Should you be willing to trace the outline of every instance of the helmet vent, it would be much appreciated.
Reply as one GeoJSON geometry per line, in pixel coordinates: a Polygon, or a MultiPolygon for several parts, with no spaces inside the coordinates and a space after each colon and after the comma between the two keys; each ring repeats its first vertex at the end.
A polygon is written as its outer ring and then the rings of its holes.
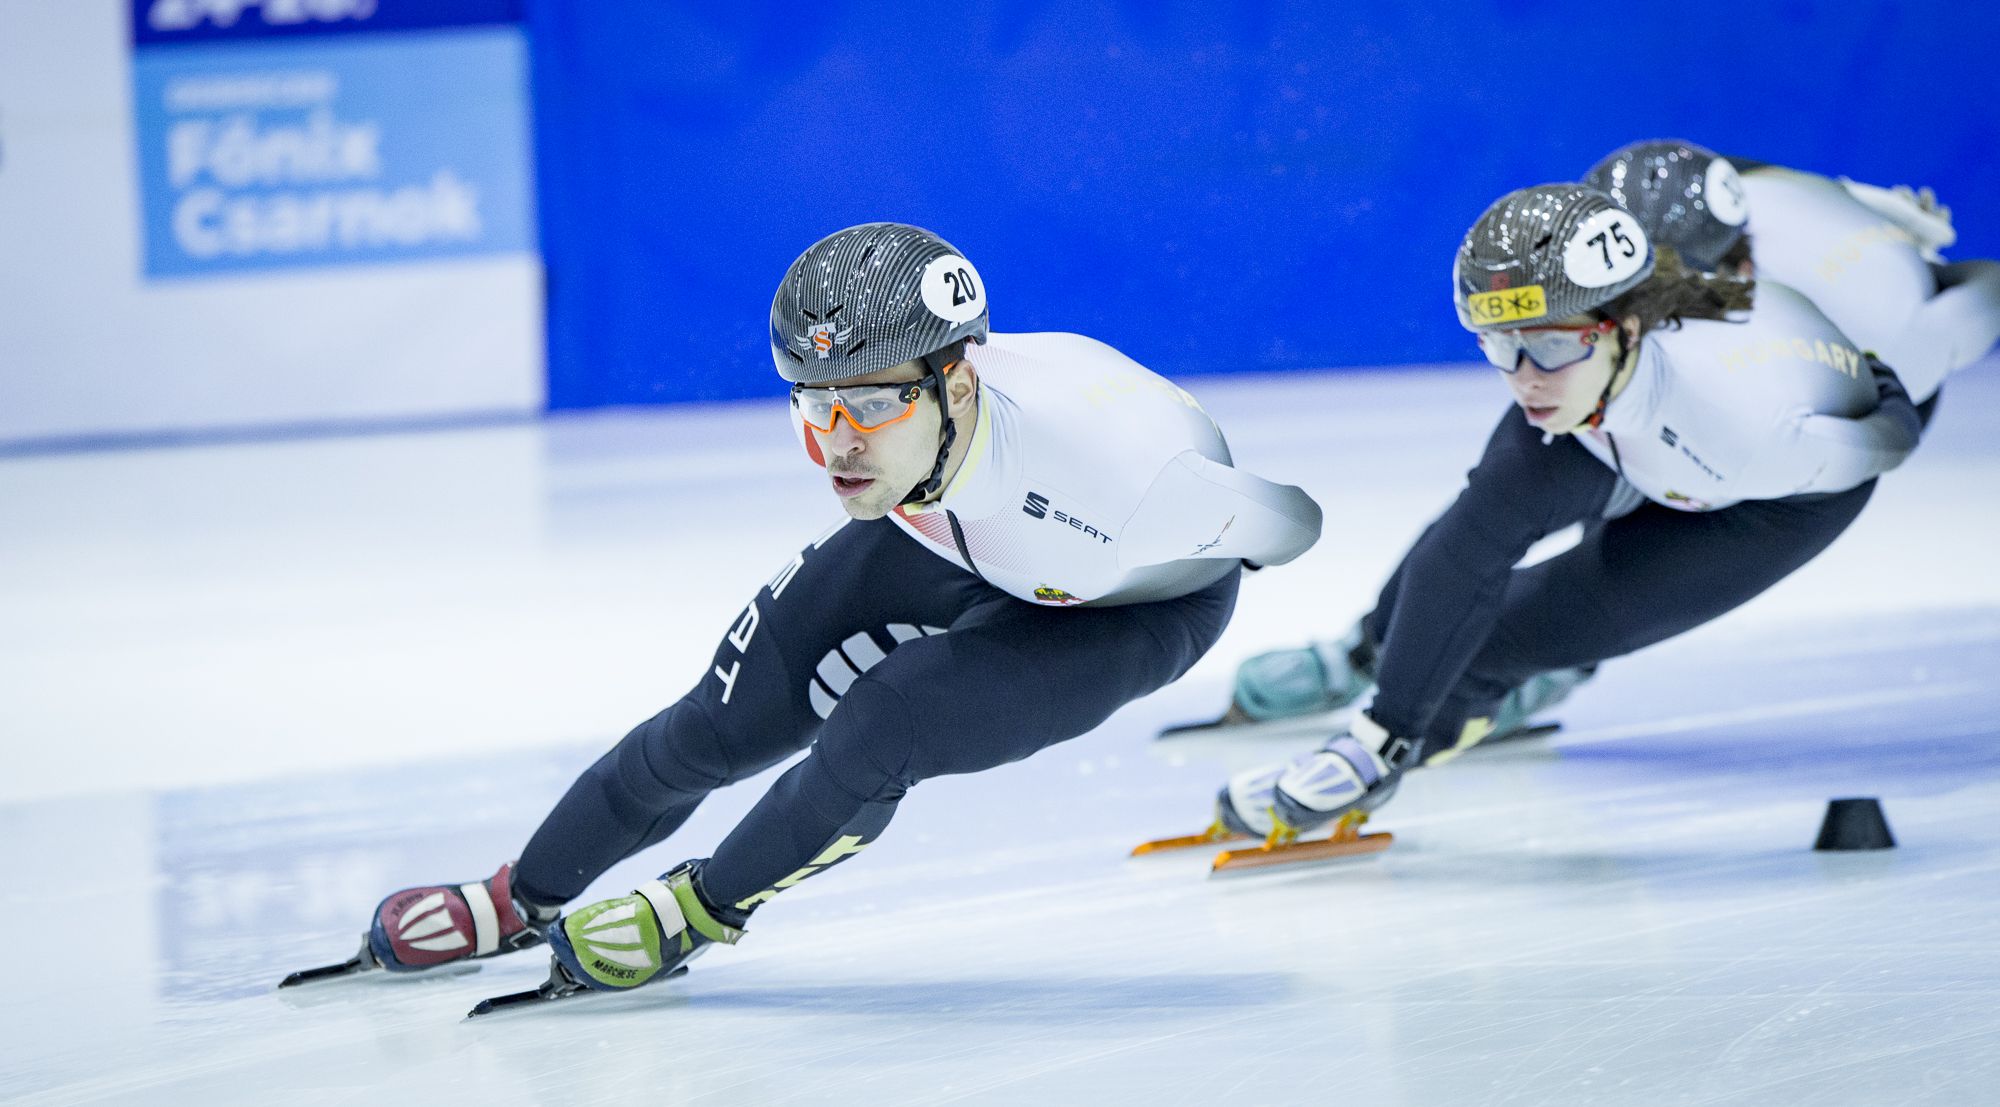
{"type": "Polygon", "coordinates": [[[1544,234],[1535,241],[1533,249],[1538,252],[1547,248],[1553,240],[1553,234],[1544,234]]]}
{"type": "Polygon", "coordinates": [[[807,319],[815,323],[822,322],[821,317],[816,313],[808,309],[801,307],[800,311],[807,319]]]}
{"type": "Polygon", "coordinates": [[[844,356],[851,356],[860,350],[866,345],[868,340],[865,337],[858,340],[850,346],[844,352],[844,356]]]}
{"type": "Polygon", "coordinates": [[[804,358],[798,353],[788,348],[784,348],[783,353],[793,361],[803,364],[804,358]]]}

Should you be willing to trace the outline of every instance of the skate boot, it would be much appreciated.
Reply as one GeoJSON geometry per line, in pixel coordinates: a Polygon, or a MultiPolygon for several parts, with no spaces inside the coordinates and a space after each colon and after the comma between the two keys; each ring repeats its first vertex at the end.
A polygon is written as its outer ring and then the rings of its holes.
{"type": "Polygon", "coordinates": [[[1278,779],[1289,767],[1290,762],[1248,770],[1236,774],[1217,792],[1214,824],[1232,837],[1264,838],[1273,828],[1272,812],[1273,792],[1278,779]]]}
{"type": "Polygon", "coordinates": [[[1263,832],[1260,846],[1227,850],[1215,856],[1211,873],[1371,855],[1391,846],[1394,835],[1360,833],[1370,811],[1393,795],[1401,770],[1376,751],[1388,747],[1407,748],[1407,743],[1396,743],[1363,712],[1356,712],[1347,729],[1321,747],[1274,770],[1240,774],[1218,796],[1218,825],[1263,832]],[[1329,832],[1323,837],[1301,840],[1301,834],[1324,828],[1329,832]]]}
{"type": "Polygon", "coordinates": [[[1338,640],[1317,640],[1305,647],[1271,651],[1251,657],[1240,665],[1236,674],[1231,713],[1249,721],[1265,721],[1331,711],[1349,705],[1373,684],[1374,647],[1369,643],[1359,621],[1338,640]]]}
{"type": "Polygon", "coordinates": [[[1534,675],[1509,692],[1494,709],[1491,733],[1483,740],[1489,744],[1530,733],[1529,719],[1565,701],[1575,689],[1594,677],[1598,666],[1592,665],[1554,670],[1534,675]]]}
{"type": "Polygon", "coordinates": [[[594,903],[567,914],[548,933],[554,961],[551,978],[564,977],[577,988],[604,991],[628,990],[671,975],[713,943],[735,944],[744,931],[721,921],[695,891],[694,880],[698,862],[687,862],[656,880],[645,882],[631,895],[594,903]]]}
{"type": "Polygon", "coordinates": [[[1299,759],[1244,771],[1233,776],[1217,793],[1214,814],[1208,827],[1198,833],[1150,840],[1134,848],[1131,856],[1137,856],[1248,839],[1264,840],[1270,836],[1275,826],[1272,816],[1273,790],[1278,779],[1299,759]]]}
{"type": "Polygon", "coordinates": [[[1289,838],[1319,828],[1352,811],[1369,812],[1391,798],[1402,773],[1401,756],[1384,757],[1381,751],[1392,748],[1407,749],[1409,744],[1397,742],[1364,712],[1357,712],[1347,732],[1335,736],[1314,753],[1293,761],[1272,790],[1272,819],[1278,836],[1289,838]]]}
{"type": "Polygon", "coordinates": [[[1279,764],[1237,773],[1217,794],[1212,824],[1199,834],[1156,839],[1135,846],[1133,856],[1253,839],[1261,843],[1254,848],[1229,850],[1216,855],[1212,872],[1377,853],[1392,844],[1393,835],[1359,833],[1369,811],[1391,796],[1401,776],[1355,736],[1355,730],[1387,741],[1387,734],[1363,713],[1356,714],[1348,729],[1319,749],[1279,764]],[[1323,840],[1299,841],[1299,834],[1333,823],[1330,833],[1323,840]]]}
{"type": "Polygon", "coordinates": [[[367,937],[367,950],[382,967],[393,972],[412,972],[461,961],[495,956],[541,943],[544,931],[559,913],[554,907],[536,908],[517,899],[513,890],[514,862],[508,862],[487,880],[465,884],[417,887],[395,892],[379,904],[367,937]]]}

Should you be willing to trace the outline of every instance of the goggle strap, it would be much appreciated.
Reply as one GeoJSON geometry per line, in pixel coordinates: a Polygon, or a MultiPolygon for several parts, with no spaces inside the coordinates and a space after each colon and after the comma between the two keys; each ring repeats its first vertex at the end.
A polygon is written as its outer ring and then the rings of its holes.
{"type": "Polygon", "coordinates": [[[940,409],[942,424],[941,440],[933,468],[929,476],[910,491],[900,503],[906,505],[921,502],[937,492],[940,487],[949,452],[955,441],[957,429],[950,413],[945,375],[959,362],[964,343],[955,341],[942,349],[925,355],[923,361],[936,385],[935,392],[940,409]]]}
{"type": "Polygon", "coordinates": [[[1583,425],[1593,430],[1600,427],[1605,417],[1611,395],[1620,378],[1622,366],[1614,366],[1611,376],[1602,392],[1592,413],[1585,421],[1583,425]]]}

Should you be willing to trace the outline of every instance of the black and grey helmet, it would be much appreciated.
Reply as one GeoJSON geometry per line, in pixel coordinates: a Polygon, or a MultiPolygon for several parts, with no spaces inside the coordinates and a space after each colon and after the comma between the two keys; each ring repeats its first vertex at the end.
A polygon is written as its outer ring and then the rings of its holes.
{"type": "Polygon", "coordinates": [[[1654,140],[1631,144],[1606,157],[1585,176],[1584,183],[1603,191],[1638,218],[1656,241],[1672,247],[1692,266],[1713,272],[1724,255],[1741,238],[1748,215],[1747,198],[1736,167],[1727,159],[1704,147],[1677,140],[1654,140]]]}
{"type": "Polygon", "coordinates": [[[1469,230],[1458,251],[1454,267],[1454,298],[1461,323],[1473,332],[1541,325],[1597,308],[1644,282],[1653,272],[1655,261],[1649,238],[1640,222],[1603,192],[1578,184],[1546,184],[1512,192],[1495,202],[1469,230]]]}
{"type": "Polygon", "coordinates": [[[902,504],[924,501],[942,486],[943,472],[958,430],[951,416],[944,371],[959,358],[965,339],[985,343],[989,319],[985,284],[969,261],[932,232],[905,224],[872,222],[838,231],[808,248],[787,270],[774,297],[770,315],[772,354],[781,377],[801,387],[853,379],[920,358],[936,386],[934,392],[943,419],[936,461],[930,474],[905,495],[902,504]]]}
{"type": "Polygon", "coordinates": [[[788,381],[810,385],[858,377],[949,349],[955,355],[963,339],[984,342],[989,329],[986,290],[976,270],[953,246],[931,232],[905,224],[872,222],[836,232],[808,248],[787,270],[771,305],[770,324],[772,352],[779,374],[788,381]]]}

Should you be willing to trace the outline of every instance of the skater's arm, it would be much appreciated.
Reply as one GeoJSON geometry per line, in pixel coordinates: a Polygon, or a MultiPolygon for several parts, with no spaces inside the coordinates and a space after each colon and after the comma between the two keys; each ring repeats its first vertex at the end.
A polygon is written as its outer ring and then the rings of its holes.
{"type": "Polygon", "coordinates": [[[1248,560],[1260,565],[1278,565],[1291,561],[1313,545],[1321,534],[1321,507],[1300,488],[1275,483],[1208,458],[1191,448],[1174,457],[1160,472],[1124,526],[1119,545],[1119,565],[1126,569],[1196,558],[1248,560]]]}
{"type": "Polygon", "coordinates": [[[1909,396],[1894,374],[1870,358],[1878,395],[1878,407],[1865,415],[1851,418],[1822,414],[1804,414],[1793,423],[1791,441],[1784,448],[1796,451],[1805,478],[1798,492],[1843,492],[1896,467],[1917,447],[1921,424],[1909,396]]]}

